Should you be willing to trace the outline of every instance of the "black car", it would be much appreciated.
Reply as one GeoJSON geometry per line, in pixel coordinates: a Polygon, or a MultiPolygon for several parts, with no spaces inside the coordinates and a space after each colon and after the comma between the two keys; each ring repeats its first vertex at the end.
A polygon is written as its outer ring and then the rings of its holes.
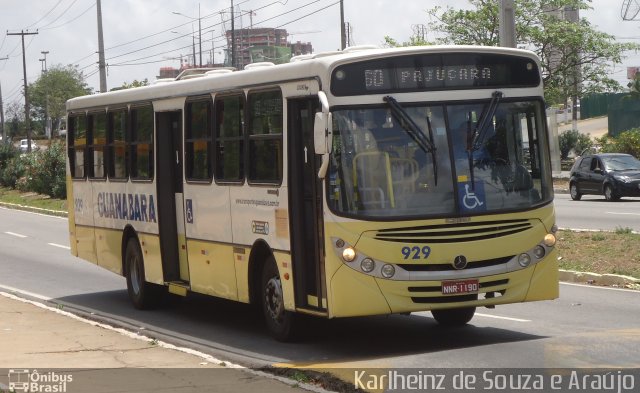
{"type": "Polygon", "coordinates": [[[600,154],[586,155],[577,159],[570,172],[570,195],[573,200],[580,200],[583,195],[587,194],[604,195],[607,201],[615,201],[627,196],[640,196],[640,161],[631,155],[616,153],[602,153],[600,154]]]}

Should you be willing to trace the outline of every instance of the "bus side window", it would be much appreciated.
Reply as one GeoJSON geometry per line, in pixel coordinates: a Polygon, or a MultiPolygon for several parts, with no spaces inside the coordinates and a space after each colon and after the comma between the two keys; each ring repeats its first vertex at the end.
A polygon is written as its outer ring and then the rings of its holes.
{"type": "Polygon", "coordinates": [[[90,178],[97,179],[102,179],[106,178],[105,163],[106,131],[106,112],[97,112],[89,115],[89,128],[90,142],[88,146],[88,158],[89,170],[87,174],[90,178]]]}
{"type": "Polygon", "coordinates": [[[214,106],[215,112],[215,177],[216,182],[242,182],[244,178],[244,134],[243,130],[244,126],[244,95],[228,96],[216,97],[214,106]]]}
{"type": "Polygon", "coordinates": [[[68,135],[69,145],[68,151],[70,162],[71,176],[75,179],[84,179],[86,174],[85,169],[85,155],[87,144],[87,118],[85,114],[71,115],[69,121],[69,137],[68,135]]]}
{"type": "Polygon", "coordinates": [[[283,168],[283,101],[281,92],[277,90],[250,92],[248,98],[248,131],[249,135],[248,158],[249,164],[248,177],[249,183],[274,184],[280,184],[282,180],[283,168]]]}
{"type": "Polygon", "coordinates": [[[126,108],[120,110],[110,111],[108,117],[107,145],[108,153],[107,165],[108,167],[108,175],[110,179],[116,179],[123,180],[128,177],[127,164],[127,148],[126,150],[127,136],[128,112],[126,108]]]}
{"type": "Polygon", "coordinates": [[[192,181],[210,181],[212,178],[212,165],[211,161],[212,149],[212,129],[211,125],[212,113],[212,107],[211,98],[201,99],[186,102],[186,108],[185,153],[186,175],[186,179],[192,181]]]}
{"type": "Polygon", "coordinates": [[[154,123],[153,118],[154,112],[151,105],[139,106],[141,107],[132,108],[131,113],[131,122],[132,126],[131,131],[131,169],[130,171],[132,179],[141,180],[149,180],[153,178],[153,127],[154,123]]]}

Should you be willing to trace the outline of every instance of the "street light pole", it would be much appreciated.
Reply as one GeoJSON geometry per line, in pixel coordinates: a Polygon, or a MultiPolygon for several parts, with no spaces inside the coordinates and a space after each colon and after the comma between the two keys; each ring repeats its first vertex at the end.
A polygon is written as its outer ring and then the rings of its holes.
{"type": "MultiPolygon", "coordinates": [[[[201,21],[200,4],[199,2],[198,14],[198,18],[194,18],[184,14],[177,12],[173,11],[172,13],[178,15],[183,16],[192,20],[198,20],[199,32],[199,66],[202,67],[202,36],[201,21]]],[[[193,39],[193,57],[194,57],[193,61],[194,67],[196,66],[195,47],[195,36],[193,39]]]]}
{"type": "Polygon", "coordinates": [[[202,33],[201,26],[201,17],[200,8],[200,4],[199,2],[198,15],[199,37],[199,66],[202,67],[202,40],[201,31],[202,33]]]}
{"type": "Polygon", "coordinates": [[[44,63],[44,67],[43,72],[46,73],[47,71],[47,61],[46,63],[47,54],[49,54],[49,51],[41,51],[41,55],[42,53],[44,57],[43,59],[44,63]]]}

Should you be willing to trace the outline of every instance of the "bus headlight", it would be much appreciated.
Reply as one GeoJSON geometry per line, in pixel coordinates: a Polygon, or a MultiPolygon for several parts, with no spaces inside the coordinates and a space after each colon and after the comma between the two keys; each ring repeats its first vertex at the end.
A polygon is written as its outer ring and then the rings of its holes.
{"type": "Polygon", "coordinates": [[[522,255],[521,253],[518,259],[519,264],[523,267],[528,267],[531,262],[531,258],[527,253],[523,253],[522,255]]]}
{"type": "Polygon", "coordinates": [[[545,248],[543,246],[539,245],[533,249],[533,253],[534,255],[537,259],[541,259],[545,256],[546,252],[545,248]]]}
{"type": "Polygon", "coordinates": [[[351,262],[356,259],[356,254],[355,250],[351,247],[348,247],[344,249],[342,253],[342,258],[347,262],[351,262]]]}
{"type": "Polygon", "coordinates": [[[395,268],[393,265],[389,264],[386,264],[382,267],[381,272],[382,276],[386,278],[390,278],[394,276],[395,272],[395,268]]]}
{"type": "Polygon", "coordinates": [[[366,258],[361,261],[361,270],[364,272],[369,273],[373,271],[375,267],[375,262],[370,258],[366,258]]]}
{"type": "Polygon", "coordinates": [[[553,247],[556,243],[556,239],[555,235],[551,234],[547,234],[544,238],[544,244],[549,247],[553,247]]]}

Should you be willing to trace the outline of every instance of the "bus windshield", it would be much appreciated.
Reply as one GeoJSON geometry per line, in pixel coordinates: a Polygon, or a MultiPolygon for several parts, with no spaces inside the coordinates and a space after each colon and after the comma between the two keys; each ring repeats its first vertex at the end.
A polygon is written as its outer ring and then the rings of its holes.
{"type": "Polygon", "coordinates": [[[337,213],[360,218],[410,218],[466,216],[507,211],[522,210],[552,201],[552,190],[544,113],[541,101],[501,101],[491,111],[493,115],[484,126],[483,136],[475,145],[471,139],[489,100],[473,103],[436,105],[402,104],[405,113],[420,130],[431,130],[430,141],[437,155],[421,147],[414,134],[408,132],[389,105],[358,107],[342,107],[334,110],[334,128],[333,150],[329,171],[330,187],[328,193],[329,206],[337,213]]]}

